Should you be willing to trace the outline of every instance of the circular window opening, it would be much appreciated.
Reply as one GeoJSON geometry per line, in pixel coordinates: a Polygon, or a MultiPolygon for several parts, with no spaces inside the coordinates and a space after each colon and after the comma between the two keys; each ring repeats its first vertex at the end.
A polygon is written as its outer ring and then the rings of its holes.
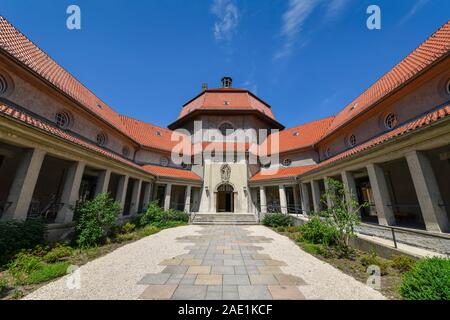
{"type": "Polygon", "coordinates": [[[326,148],[324,152],[325,159],[326,158],[330,158],[331,153],[331,149],[330,148],[326,148]]]}
{"type": "Polygon", "coordinates": [[[125,146],[126,147],[123,147],[122,151],[122,155],[126,158],[128,158],[130,154],[130,150],[129,148],[125,146]]]}
{"type": "Polygon", "coordinates": [[[70,117],[68,113],[66,112],[57,112],[55,116],[55,121],[57,126],[62,129],[66,129],[69,127],[70,123],[70,117]]]}
{"type": "Polygon", "coordinates": [[[104,133],[99,133],[98,135],[97,133],[96,142],[97,140],[97,145],[102,146],[106,145],[107,141],[107,135],[104,133]]]}
{"type": "Polygon", "coordinates": [[[446,90],[448,92],[446,93],[450,95],[450,80],[448,80],[446,86],[446,90]]]}
{"type": "Polygon", "coordinates": [[[398,124],[398,120],[396,114],[392,113],[389,113],[385,118],[384,123],[386,128],[390,130],[395,128],[398,124]]]}
{"type": "Polygon", "coordinates": [[[229,123],[223,123],[219,128],[220,131],[223,136],[227,136],[232,134],[234,131],[234,127],[229,123]]]}
{"type": "Polygon", "coordinates": [[[348,143],[350,147],[352,147],[356,146],[357,142],[356,137],[355,135],[351,135],[348,139],[348,143]]]}
{"type": "Polygon", "coordinates": [[[6,79],[3,75],[0,74],[0,94],[5,94],[7,91],[8,87],[8,83],[6,79]]]}
{"type": "Polygon", "coordinates": [[[169,161],[168,158],[164,157],[160,159],[160,164],[161,166],[166,167],[169,165],[169,161]]]}
{"type": "Polygon", "coordinates": [[[183,169],[188,169],[188,164],[187,164],[183,162],[181,165],[183,169]]]}
{"type": "Polygon", "coordinates": [[[291,166],[292,162],[292,160],[290,159],[284,159],[283,162],[283,166],[287,167],[291,166]]]}

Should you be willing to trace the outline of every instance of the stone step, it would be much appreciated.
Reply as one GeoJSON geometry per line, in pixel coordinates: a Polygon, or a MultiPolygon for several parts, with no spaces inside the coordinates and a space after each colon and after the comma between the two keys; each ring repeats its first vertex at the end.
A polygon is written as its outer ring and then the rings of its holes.
{"type": "Polygon", "coordinates": [[[215,214],[196,214],[191,224],[208,224],[229,225],[253,225],[258,224],[257,220],[254,214],[228,214],[219,213],[215,214]]]}

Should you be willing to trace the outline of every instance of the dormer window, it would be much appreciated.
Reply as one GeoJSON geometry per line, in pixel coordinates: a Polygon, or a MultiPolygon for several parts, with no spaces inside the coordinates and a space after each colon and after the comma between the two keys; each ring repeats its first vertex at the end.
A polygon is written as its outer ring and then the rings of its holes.
{"type": "Polygon", "coordinates": [[[163,134],[159,131],[156,131],[155,135],[156,133],[156,137],[157,136],[161,137],[162,135],[163,134]]]}
{"type": "Polygon", "coordinates": [[[230,101],[224,101],[224,105],[228,106],[229,104],[230,106],[230,101]]]}
{"type": "Polygon", "coordinates": [[[102,105],[99,103],[96,104],[96,105],[99,109],[103,109],[102,105]]]}
{"type": "Polygon", "coordinates": [[[298,132],[294,132],[293,135],[295,137],[297,137],[301,134],[298,132]]]}
{"type": "Polygon", "coordinates": [[[358,103],[356,103],[350,108],[350,112],[351,111],[355,110],[358,106],[358,103]]]}

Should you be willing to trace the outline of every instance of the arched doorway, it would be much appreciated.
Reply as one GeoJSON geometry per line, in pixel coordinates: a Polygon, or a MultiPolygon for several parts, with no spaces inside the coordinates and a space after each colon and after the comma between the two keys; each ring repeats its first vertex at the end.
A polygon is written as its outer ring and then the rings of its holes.
{"type": "Polygon", "coordinates": [[[216,200],[217,207],[216,209],[218,213],[219,212],[234,213],[234,189],[232,185],[228,184],[221,184],[217,189],[217,202],[216,200]]]}

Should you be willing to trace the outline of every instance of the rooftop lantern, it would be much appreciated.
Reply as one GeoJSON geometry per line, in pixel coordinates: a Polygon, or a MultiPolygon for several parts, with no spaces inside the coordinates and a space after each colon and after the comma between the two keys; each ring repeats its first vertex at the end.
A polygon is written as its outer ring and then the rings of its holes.
{"type": "Polygon", "coordinates": [[[221,79],[222,83],[222,87],[225,88],[230,88],[232,87],[232,83],[233,81],[231,77],[225,77],[221,79]]]}

